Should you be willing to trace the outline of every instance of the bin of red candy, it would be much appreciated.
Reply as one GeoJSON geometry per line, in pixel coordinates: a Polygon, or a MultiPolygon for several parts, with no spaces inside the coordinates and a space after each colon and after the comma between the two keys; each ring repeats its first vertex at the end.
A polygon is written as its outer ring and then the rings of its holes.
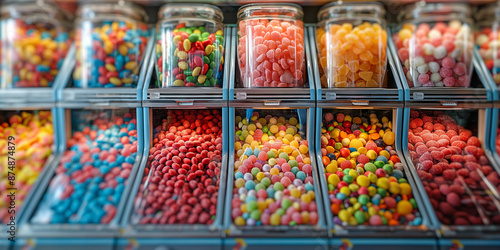
{"type": "Polygon", "coordinates": [[[412,5],[405,8],[398,17],[400,25],[394,33],[392,38],[396,46],[398,57],[402,65],[409,87],[469,87],[472,73],[472,60],[473,44],[471,26],[471,18],[467,4],[451,3],[449,4],[440,4],[412,5]]]}
{"type": "Polygon", "coordinates": [[[67,140],[67,149],[64,153],[46,190],[31,220],[31,224],[108,224],[116,220],[117,207],[123,197],[124,190],[128,184],[131,172],[138,159],[138,139],[135,110],[120,109],[107,111],[97,110],[71,110],[71,126],[70,136],[67,140]]]}
{"type": "Polygon", "coordinates": [[[1,28],[2,32],[1,41],[2,52],[1,57],[1,69],[0,88],[6,88],[29,87],[51,87],[56,77],[66,55],[71,43],[71,37],[68,31],[69,29],[68,14],[48,3],[41,3],[33,1],[34,2],[12,3],[2,6],[2,17],[1,28]]]}
{"type": "Polygon", "coordinates": [[[411,110],[409,123],[408,142],[409,155],[417,174],[416,178],[421,180],[433,207],[438,220],[445,225],[500,225],[500,210],[495,204],[495,197],[489,194],[500,192],[500,180],[497,172],[493,169],[486,156],[482,147],[482,143],[475,132],[465,127],[472,127],[477,126],[468,122],[477,120],[477,116],[473,119],[475,112],[469,110],[460,112],[426,111],[411,110]]]}
{"type": "Polygon", "coordinates": [[[475,43],[481,57],[484,61],[487,68],[491,74],[494,82],[498,85],[500,85],[500,58],[499,45],[500,35],[499,33],[500,29],[498,26],[500,22],[500,6],[498,2],[485,6],[475,14],[478,18],[476,26],[479,28],[475,33],[475,43]]]}
{"type": "Polygon", "coordinates": [[[0,194],[2,195],[0,201],[0,220],[6,224],[13,214],[8,212],[11,200],[8,189],[13,187],[17,188],[15,199],[15,210],[17,215],[25,200],[24,199],[37,180],[48,159],[52,152],[54,140],[52,122],[52,116],[50,111],[39,110],[41,111],[25,111],[15,112],[3,111],[0,115],[0,180],[0,194]],[[12,181],[12,176],[16,178],[12,181]]]}
{"type": "Polygon", "coordinates": [[[241,82],[241,86],[246,88],[261,87],[304,87],[305,79],[305,60],[303,16],[302,8],[298,5],[294,4],[270,4],[261,3],[242,6],[238,12],[238,62],[240,70],[241,82]]]}
{"type": "Polygon", "coordinates": [[[134,206],[130,220],[132,225],[145,225],[149,224],[172,225],[192,224],[205,225],[212,225],[219,215],[217,209],[220,185],[225,184],[220,182],[222,167],[222,152],[223,148],[222,127],[222,114],[221,109],[209,109],[205,110],[153,110],[153,117],[152,132],[154,136],[150,145],[148,160],[143,172],[140,176],[141,180],[137,195],[134,200],[134,206]]]}

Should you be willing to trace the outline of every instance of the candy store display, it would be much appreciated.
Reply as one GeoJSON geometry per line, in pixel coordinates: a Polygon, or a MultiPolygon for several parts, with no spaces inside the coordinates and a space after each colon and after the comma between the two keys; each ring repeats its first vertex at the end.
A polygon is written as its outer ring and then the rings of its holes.
{"type": "Polygon", "coordinates": [[[230,163],[234,168],[234,182],[231,203],[231,216],[233,224],[237,226],[288,225],[315,225],[319,222],[316,201],[316,192],[312,175],[312,169],[306,124],[307,109],[289,110],[249,110],[236,110],[235,125],[235,164],[230,163]]]}
{"type": "Polygon", "coordinates": [[[224,59],[224,38],[222,20],[223,20],[222,11],[216,6],[205,4],[196,5],[180,4],[166,4],[159,12],[160,20],[157,25],[156,62],[157,82],[156,87],[177,87],[181,86],[194,87],[221,87],[224,59]]]}
{"type": "Polygon", "coordinates": [[[498,198],[491,194],[500,192],[500,180],[497,172],[493,169],[486,156],[482,147],[482,143],[477,134],[477,111],[470,110],[454,111],[427,111],[411,110],[410,117],[408,142],[409,154],[419,178],[421,180],[439,221],[445,225],[500,225],[500,208],[494,204],[498,198]]]}
{"type": "Polygon", "coordinates": [[[134,210],[130,219],[132,224],[212,224],[216,218],[219,187],[225,183],[220,183],[223,144],[222,131],[222,114],[221,109],[206,109],[202,110],[153,110],[153,137],[149,151],[148,161],[142,176],[142,181],[134,201],[134,210]]]}
{"type": "Polygon", "coordinates": [[[500,6],[498,3],[495,3],[482,7],[476,14],[477,23],[476,24],[477,28],[474,35],[476,47],[487,68],[490,72],[495,84],[500,85],[500,56],[498,46],[500,38],[498,25],[500,20],[496,13],[500,10],[500,6]]]}
{"type": "Polygon", "coordinates": [[[392,38],[396,46],[397,54],[410,87],[469,87],[472,73],[472,63],[473,41],[470,13],[467,5],[454,3],[452,4],[429,4],[421,8],[417,5],[406,7],[398,17],[399,25],[398,29],[394,30],[392,38]]]}
{"type": "MultiPolygon", "coordinates": [[[[500,154],[500,127],[498,128],[496,128],[496,133],[495,146],[496,144],[495,150],[499,156],[500,154]]],[[[493,128],[493,131],[495,131],[495,128],[493,128]]],[[[499,123],[500,125],[500,120],[499,123]]]]}
{"type": "Polygon", "coordinates": [[[69,119],[71,119],[71,128],[70,135],[67,139],[67,149],[64,153],[46,190],[31,220],[31,224],[108,224],[114,220],[117,212],[117,208],[129,179],[133,166],[137,160],[138,148],[138,135],[135,109],[119,109],[115,110],[72,110],[69,119]]]}
{"type": "Polygon", "coordinates": [[[241,81],[241,87],[249,88],[258,87],[304,87],[305,83],[305,60],[303,16],[302,8],[298,5],[294,4],[250,4],[242,6],[238,12],[238,63],[240,71],[241,81]]]}
{"type": "Polygon", "coordinates": [[[38,4],[36,3],[12,3],[2,6],[2,20],[0,24],[2,32],[0,36],[0,41],[2,49],[1,57],[0,78],[0,88],[50,87],[52,86],[66,55],[71,43],[71,36],[69,31],[70,23],[65,14],[47,3],[38,4]]]}
{"type": "Polygon", "coordinates": [[[388,225],[393,226],[403,225],[416,226],[421,225],[422,219],[414,197],[412,188],[408,182],[400,159],[395,149],[395,134],[392,130],[392,111],[367,111],[359,110],[347,111],[323,110],[323,115],[321,131],[321,149],[322,161],[326,180],[328,184],[328,194],[334,225],[349,226],[365,225],[376,226],[388,225]]]}
{"type": "Polygon", "coordinates": [[[8,195],[13,191],[7,189],[13,187],[17,188],[16,195],[16,213],[19,212],[19,208],[23,206],[23,201],[33,185],[37,180],[39,175],[46,163],[53,150],[54,136],[53,137],[52,115],[50,111],[46,110],[40,110],[36,111],[2,111],[0,114],[0,171],[0,192],[1,196],[0,203],[0,220],[8,224],[11,214],[8,212],[10,204],[10,198],[8,195]],[[11,176],[15,176],[15,186],[11,186],[11,176]],[[9,162],[15,162],[15,165],[9,164],[9,162]]]}
{"type": "Polygon", "coordinates": [[[144,58],[150,33],[145,21],[145,12],[138,6],[130,4],[120,6],[107,3],[90,3],[82,5],[78,11],[79,15],[77,20],[75,41],[76,47],[76,65],[73,74],[74,86],[81,88],[95,88],[102,87],[106,88],[119,87],[136,87],[139,79],[139,74],[141,67],[144,63],[144,58]]]}
{"type": "Polygon", "coordinates": [[[387,59],[386,55],[387,47],[387,33],[385,29],[385,11],[382,4],[374,3],[364,3],[340,4],[336,1],[327,5],[323,6],[318,15],[319,24],[316,33],[316,37],[320,67],[321,87],[326,88],[365,87],[382,87],[386,80],[385,76],[386,72],[387,59]]]}

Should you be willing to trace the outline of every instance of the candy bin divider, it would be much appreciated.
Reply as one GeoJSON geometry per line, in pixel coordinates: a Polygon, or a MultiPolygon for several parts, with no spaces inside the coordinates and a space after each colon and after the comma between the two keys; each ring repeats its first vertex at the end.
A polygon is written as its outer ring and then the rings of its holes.
{"type": "Polygon", "coordinates": [[[222,111],[223,124],[227,123],[227,101],[198,102],[192,105],[188,105],[167,103],[163,101],[163,107],[159,102],[155,103],[148,103],[143,107],[144,123],[144,137],[143,144],[144,156],[138,168],[134,182],[129,195],[121,221],[121,230],[119,236],[120,239],[140,238],[151,238],[162,237],[171,239],[174,238],[215,238],[222,236],[222,220],[224,200],[227,165],[227,143],[226,139],[227,127],[223,126],[223,145],[221,174],[219,180],[219,185],[216,218],[211,225],[189,224],[163,225],[154,225],[150,224],[144,225],[132,225],[130,219],[134,210],[134,202],[141,184],[144,171],[147,165],[147,160],[153,137],[152,128],[153,130],[153,108],[174,109],[193,109],[220,108],[222,111]]]}
{"type": "MultiPolygon", "coordinates": [[[[492,135],[491,136],[489,144],[489,152],[497,164],[497,166],[500,162],[500,156],[496,150],[496,145],[497,131],[499,124],[499,117],[500,101],[495,101],[494,106],[490,111],[491,119],[490,131],[488,132],[492,135]]],[[[497,172],[500,172],[499,168],[498,170],[497,168],[497,172]]]]}
{"type": "Polygon", "coordinates": [[[321,145],[321,126],[323,113],[323,109],[327,108],[332,109],[355,109],[378,110],[392,110],[392,117],[393,131],[396,136],[395,145],[395,149],[400,159],[404,159],[400,144],[401,142],[401,126],[398,124],[401,124],[403,113],[402,102],[398,109],[390,104],[379,103],[365,108],[349,106],[349,104],[326,102],[318,102],[316,119],[317,129],[315,136],[316,140],[315,145],[317,154],[316,159],[318,166],[319,174],[324,178],[320,178],[325,207],[324,208],[328,218],[328,225],[333,237],[339,237],[347,235],[351,237],[388,237],[408,237],[431,238],[435,237],[433,226],[425,209],[422,209],[422,204],[431,203],[421,197],[419,192],[417,192],[416,184],[408,173],[407,165],[401,160],[408,183],[412,189],[412,193],[418,205],[422,220],[422,226],[356,226],[350,226],[344,227],[333,224],[333,217],[330,208],[331,203],[328,197],[328,186],[323,166],[318,164],[322,164],[321,145]]]}
{"type": "MultiPolygon", "coordinates": [[[[404,123],[403,122],[402,142],[404,158],[414,182],[416,183],[418,190],[424,200],[431,201],[425,190],[412,162],[409,152],[408,145],[410,110],[413,109],[451,110],[455,109],[459,110],[464,109],[472,110],[479,109],[486,109],[491,107],[491,102],[471,102],[465,101],[463,102],[458,102],[457,105],[452,108],[443,106],[439,103],[423,102],[407,102],[403,115],[404,123]]],[[[500,232],[500,226],[496,225],[488,226],[462,226],[452,225],[450,226],[441,224],[430,203],[425,202],[424,205],[426,206],[427,212],[433,224],[436,234],[439,239],[446,238],[452,238],[456,237],[463,238],[471,238],[484,239],[488,237],[495,237],[494,234],[500,232]]],[[[487,156],[490,163],[496,171],[495,163],[487,156]]],[[[482,147],[486,149],[484,142],[482,147]]]]}
{"type": "Polygon", "coordinates": [[[354,247],[358,247],[374,249],[382,249],[384,250],[388,248],[391,249],[398,247],[400,248],[404,247],[408,247],[410,249],[424,249],[428,250],[430,249],[437,250],[438,248],[437,240],[434,238],[414,239],[416,238],[399,238],[387,240],[388,239],[374,238],[365,239],[363,238],[341,239],[336,238],[330,240],[332,249],[338,249],[344,244],[351,245],[354,247]]]}
{"type": "Polygon", "coordinates": [[[473,65],[475,69],[476,70],[480,80],[483,84],[486,89],[488,89],[488,100],[495,101],[499,100],[499,87],[494,83],[493,79],[479,53],[479,50],[475,47],[474,46],[473,55],[473,65]]]}
{"type": "Polygon", "coordinates": [[[313,142],[315,110],[314,106],[310,104],[308,105],[300,102],[293,104],[280,105],[280,107],[275,109],[307,109],[308,113],[307,126],[307,139],[309,142],[309,151],[312,168],[312,175],[314,182],[314,188],[316,195],[316,200],[318,215],[318,223],[315,225],[300,225],[292,227],[288,226],[272,226],[268,225],[256,226],[247,226],[239,227],[234,225],[231,216],[231,202],[234,183],[234,163],[235,157],[234,152],[235,130],[234,132],[235,116],[235,109],[243,109],[247,108],[260,109],[274,109],[261,102],[229,102],[229,151],[228,174],[224,220],[225,238],[237,238],[243,236],[253,238],[265,238],[278,237],[282,238],[295,237],[305,237],[309,238],[314,237],[327,237],[327,227],[324,216],[322,194],[320,186],[317,166],[315,156],[314,147],[311,147],[311,142],[313,142]]]}
{"type": "Polygon", "coordinates": [[[457,246],[461,247],[463,249],[487,249],[485,250],[493,249],[491,250],[496,249],[500,246],[500,240],[491,240],[479,239],[481,240],[473,239],[438,239],[439,250],[447,250],[457,246]]]}
{"type": "MultiPolygon", "coordinates": [[[[55,175],[55,171],[60,159],[56,160],[44,179],[44,183],[38,186],[39,190],[37,194],[29,203],[29,207],[22,219],[21,224],[24,226],[18,231],[20,237],[27,238],[38,238],[36,239],[57,237],[64,238],[80,238],[84,237],[101,238],[114,238],[118,233],[120,228],[118,223],[129,195],[130,189],[133,182],[142,157],[143,144],[143,134],[141,133],[143,124],[137,122],[137,131],[138,151],[127,183],[119,201],[116,214],[109,224],[37,224],[31,223],[31,217],[34,215],[39,204],[42,200],[46,191],[49,189],[50,182],[55,175]]],[[[129,108],[134,105],[120,106],[117,102],[105,108],[96,106],[90,107],[83,107],[78,105],[78,103],[58,103],[61,116],[58,117],[59,123],[63,127],[59,128],[60,139],[59,143],[64,150],[61,154],[66,150],[66,143],[68,136],[71,136],[71,112],[75,112],[87,110],[102,110],[125,109],[129,108]],[[80,110],[71,111],[78,108],[80,110]]],[[[135,117],[137,121],[143,120],[142,108],[137,107],[135,117]]]]}
{"type": "Polygon", "coordinates": [[[96,250],[113,250],[113,246],[115,241],[113,238],[61,238],[57,237],[51,238],[25,238],[17,239],[11,250],[33,249],[66,249],[71,248],[77,250],[83,249],[87,249],[91,247],[96,250]]]}

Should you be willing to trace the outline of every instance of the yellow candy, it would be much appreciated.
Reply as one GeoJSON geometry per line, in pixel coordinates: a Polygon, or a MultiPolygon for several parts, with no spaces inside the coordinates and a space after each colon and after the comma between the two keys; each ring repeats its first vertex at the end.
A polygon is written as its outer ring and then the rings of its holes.
{"type": "Polygon", "coordinates": [[[373,150],[368,150],[367,154],[366,152],[367,157],[371,160],[375,160],[377,157],[377,153],[373,150]]]}
{"type": "Polygon", "coordinates": [[[399,184],[396,182],[390,182],[389,185],[389,192],[392,194],[400,194],[401,189],[400,188],[399,184]]]}
{"type": "Polygon", "coordinates": [[[328,178],[328,183],[334,186],[338,186],[337,185],[340,181],[340,180],[339,176],[335,174],[331,174],[328,178]]]}
{"type": "Polygon", "coordinates": [[[390,157],[390,153],[386,150],[381,150],[379,153],[380,156],[383,156],[387,159],[391,158],[390,157]]]}
{"type": "Polygon", "coordinates": [[[411,186],[407,183],[400,183],[399,185],[400,189],[400,193],[403,195],[410,195],[412,191],[411,188],[411,186]]]}
{"type": "Polygon", "coordinates": [[[310,203],[312,199],[311,198],[308,194],[302,194],[300,197],[301,201],[303,202],[310,203]]]}
{"type": "Polygon", "coordinates": [[[291,190],[290,191],[290,195],[292,195],[294,197],[299,198],[301,196],[301,192],[297,189],[295,188],[291,190]]]}
{"type": "Polygon", "coordinates": [[[383,135],[383,140],[385,144],[389,145],[393,145],[395,141],[395,134],[391,131],[388,132],[383,135]]]}
{"type": "Polygon", "coordinates": [[[367,153],[367,149],[364,147],[360,147],[358,150],[359,153],[362,154],[366,154],[367,153]]]}
{"type": "Polygon", "coordinates": [[[362,175],[358,175],[356,179],[356,183],[360,186],[364,187],[368,187],[370,185],[370,181],[367,176],[362,175]]]}
{"type": "Polygon", "coordinates": [[[307,146],[303,145],[300,145],[299,149],[300,153],[305,154],[307,154],[309,150],[307,146]]]}
{"type": "Polygon", "coordinates": [[[342,141],[342,145],[347,147],[350,143],[350,139],[348,138],[344,138],[342,141]]]}
{"type": "Polygon", "coordinates": [[[241,216],[237,216],[239,217],[236,217],[234,221],[235,225],[240,226],[244,226],[246,222],[245,219],[244,220],[241,216]]]}
{"type": "Polygon", "coordinates": [[[380,177],[382,178],[378,178],[376,182],[377,187],[385,189],[388,189],[390,184],[389,183],[389,179],[385,177],[380,177]]]}
{"type": "Polygon", "coordinates": [[[404,216],[405,215],[409,214],[413,211],[413,207],[411,203],[410,202],[405,200],[402,200],[398,202],[397,207],[397,211],[399,214],[404,216]]]}

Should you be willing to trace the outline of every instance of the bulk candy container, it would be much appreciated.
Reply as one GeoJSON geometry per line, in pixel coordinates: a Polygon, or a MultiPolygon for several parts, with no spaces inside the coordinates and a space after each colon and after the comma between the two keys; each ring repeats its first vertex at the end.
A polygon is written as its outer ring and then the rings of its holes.
{"type": "Polygon", "coordinates": [[[160,20],[157,24],[157,38],[155,55],[157,78],[156,86],[159,88],[176,86],[199,87],[222,87],[222,76],[224,61],[224,49],[223,18],[222,11],[216,6],[205,4],[167,4],[161,8],[158,15],[160,20]]]}
{"type": "Polygon", "coordinates": [[[52,4],[41,2],[29,1],[27,2],[12,2],[2,6],[1,15],[1,31],[0,38],[2,50],[1,61],[0,88],[50,87],[52,86],[69,48],[71,41],[69,31],[69,21],[70,15],[57,8],[52,4]]]}
{"type": "Polygon", "coordinates": [[[106,3],[92,2],[83,4],[77,11],[78,17],[76,21],[76,35],[75,39],[76,49],[76,64],[73,73],[74,86],[81,88],[137,87],[140,69],[145,63],[146,47],[150,33],[146,22],[148,18],[144,10],[136,5],[122,2],[116,3],[106,3]]]}
{"type": "Polygon", "coordinates": [[[473,39],[471,29],[472,22],[468,5],[459,3],[443,4],[439,3],[425,4],[418,3],[404,8],[398,16],[399,25],[394,31],[392,37],[397,50],[397,55],[403,67],[404,74],[411,88],[428,87],[469,87],[472,74],[473,39]]]}
{"type": "Polygon", "coordinates": [[[385,15],[385,11],[382,4],[375,2],[368,3],[366,2],[344,3],[333,2],[322,7],[318,14],[319,21],[316,36],[319,62],[320,66],[321,86],[327,88],[362,87],[381,87],[386,85],[386,70],[387,60],[386,56],[387,48],[387,37],[385,15]]]}
{"type": "Polygon", "coordinates": [[[261,3],[259,4],[250,4],[242,6],[238,12],[238,64],[240,71],[241,85],[246,88],[263,87],[304,87],[305,83],[305,56],[303,15],[302,8],[295,4],[270,4],[261,3]]]}
{"type": "Polygon", "coordinates": [[[476,13],[477,22],[476,25],[477,28],[475,34],[475,44],[478,49],[479,53],[491,75],[495,84],[500,85],[500,53],[498,49],[500,37],[498,33],[500,29],[499,25],[500,21],[500,6],[497,2],[484,7],[476,13]]]}

